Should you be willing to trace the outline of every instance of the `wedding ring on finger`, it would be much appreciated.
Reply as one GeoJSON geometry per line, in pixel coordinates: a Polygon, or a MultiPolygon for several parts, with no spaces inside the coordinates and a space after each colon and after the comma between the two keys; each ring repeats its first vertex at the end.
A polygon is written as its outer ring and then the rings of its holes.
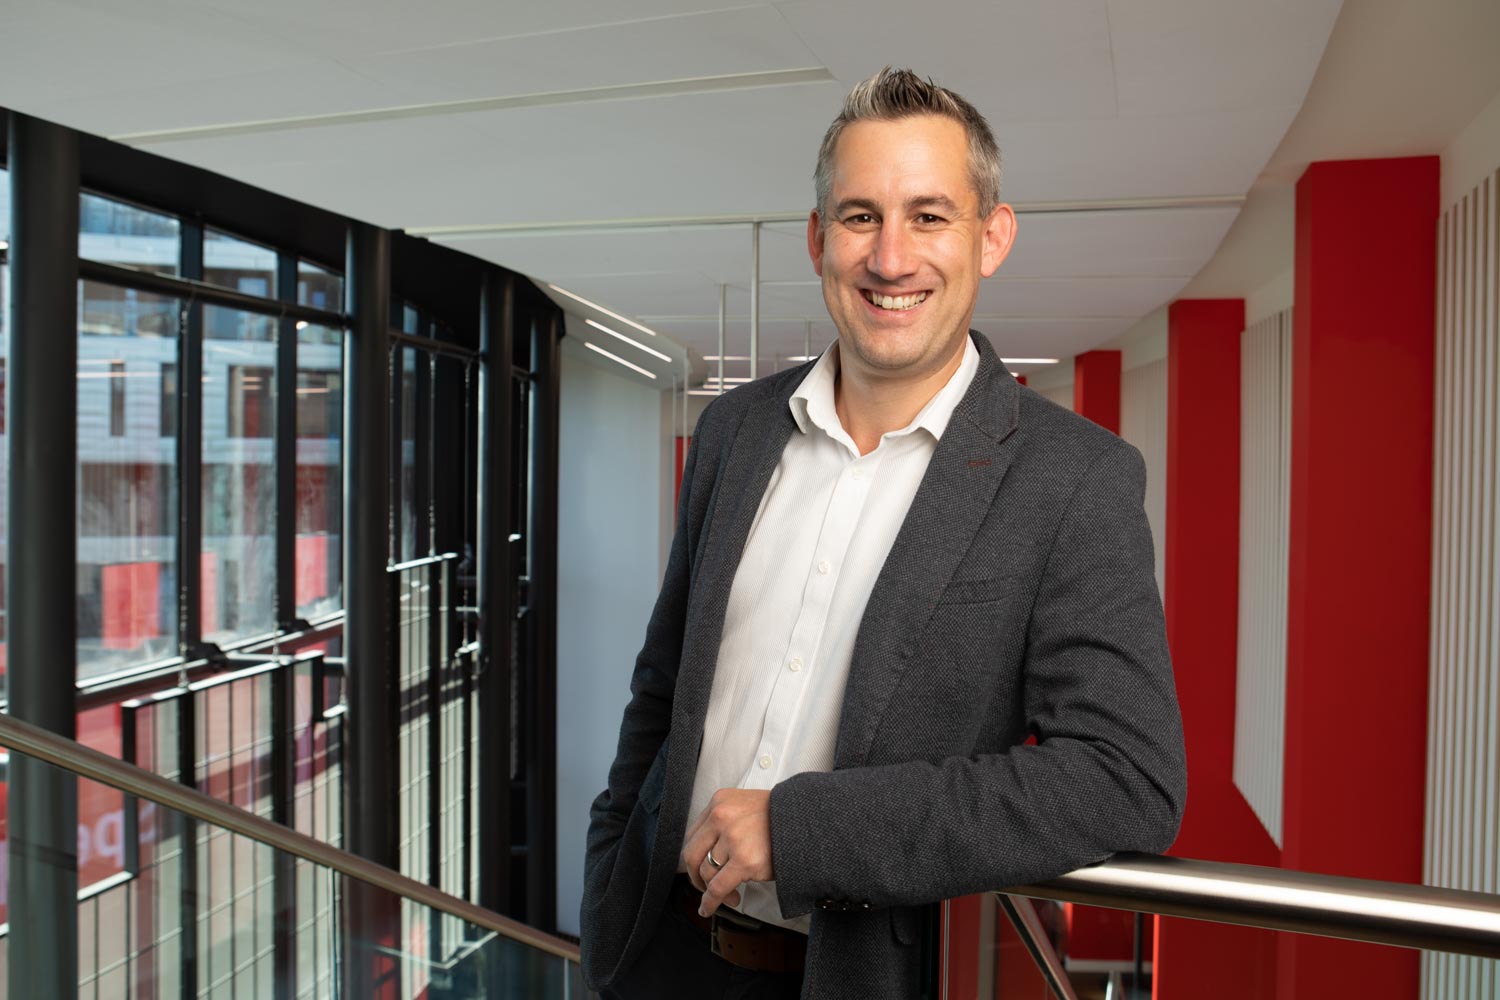
{"type": "Polygon", "coordinates": [[[724,867],[724,863],[714,859],[711,848],[707,853],[706,861],[716,869],[721,869],[724,867]]]}

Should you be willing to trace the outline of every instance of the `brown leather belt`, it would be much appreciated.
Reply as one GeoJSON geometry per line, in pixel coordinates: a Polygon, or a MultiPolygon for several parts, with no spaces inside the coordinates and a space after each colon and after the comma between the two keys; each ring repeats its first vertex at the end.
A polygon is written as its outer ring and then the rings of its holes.
{"type": "Polygon", "coordinates": [[[706,934],[711,951],[732,964],[743,969],[776,973],[798,973],[804,970],[807,939],[806,935],[774,924],[770,924],[722,907],[711,917],[701,917],[697,911],[703,895],[694,888],[685,874],[678,874],[673,883],[670,905],[686,915],[692,924],[706,934]]]}

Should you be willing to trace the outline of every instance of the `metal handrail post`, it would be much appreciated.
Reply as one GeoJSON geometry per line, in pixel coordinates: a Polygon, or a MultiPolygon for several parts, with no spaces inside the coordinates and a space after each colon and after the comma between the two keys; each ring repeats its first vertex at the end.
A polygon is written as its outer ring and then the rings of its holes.
{"type": "Polygon", "coordinates": [[[1053,996],[1059,1000],[1077,1000],[1077,996],[1068,977],[1063,963],[1048,937],[1031,899],[1005,893],[996,893],[1000,905],[1012,923],[1027,950],[1031,955],[1053,996]]]}

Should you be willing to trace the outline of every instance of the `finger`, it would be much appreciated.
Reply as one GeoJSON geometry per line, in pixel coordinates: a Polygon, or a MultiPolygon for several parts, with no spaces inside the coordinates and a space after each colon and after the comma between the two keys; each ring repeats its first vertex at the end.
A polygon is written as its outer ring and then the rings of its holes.
{"type": "Polygon", "coordinates": [[[706,879],[700,872],[703,867],[708,853],[714,842],[712,831],[699,830],[697,834],[685,840],[681,856],[682,865],[695,889],[704,892],[706,879]]]}
{"type": "Polygon", "coordinates": [[[729,896],[737,893],[742,881],[742,876],[735,871],[733,865],[725,865],[707,885],[700,907],[700,915],[711,916],[729,896]]]}

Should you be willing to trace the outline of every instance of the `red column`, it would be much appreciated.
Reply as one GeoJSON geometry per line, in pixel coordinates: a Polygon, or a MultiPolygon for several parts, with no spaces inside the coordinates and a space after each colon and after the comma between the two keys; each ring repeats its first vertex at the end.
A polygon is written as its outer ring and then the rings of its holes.
{"type": "Polygon", "coordinates": [[[1165,570],[1165,610],[1188,748],[1190,804],[1197,785],[1206,780],[1231,780],[1237,644],[1240,474],[1240,336],[1244,328],[1243,299],[1184,300],[1171,303],[1168,314],[1168,438],[1165,570]]]}
{"type": "Polygon", "coordinates": [[[1074,411],[1086,417],[1116,434],[1120,433],[1120,405],[1121,351],[1095,350],[1075,356],[1074,411]]]}
{"type": "MultiPolygon", "coordinates": [[[[1181,300],[1169,306],[1168,433],[1165,598],[1168,634],[1185,733],[1189,773],[1187,811],[1173,854],[1211,860],[1275,866],[1279,856],[1274,844],[1232,781],[1237,659],[1240,474],[1240,340],[1244,325],[1244,300],[1181,300]]],[[[1159,920],[1153,983],[1156,998],[1262,998],[1273,988],[1275,940],[1265,931],[1163,917],[1159,920]]]]}
{"type": "MultiPolygon", "coordinates": [[[[1286,868],[1418,883],[1422,873],[1430,577],[1435,287],[1439,160],[1423,158],[1313,163],[1297,185],[1288,641],[1283,848],[1286,868]]],[[[1412,997],[1418,993],[1418,952],[1286,935],[1279,948],[1278,996],[1412,997]]]]}

